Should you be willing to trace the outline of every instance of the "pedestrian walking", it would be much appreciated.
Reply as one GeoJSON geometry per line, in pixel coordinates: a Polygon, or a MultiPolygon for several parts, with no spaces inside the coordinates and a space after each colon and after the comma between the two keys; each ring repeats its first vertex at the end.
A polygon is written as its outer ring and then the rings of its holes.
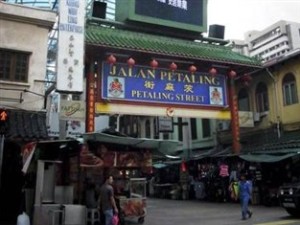
{"type": "Polygon", "coordinates": [[[252,186],[251,182],[246,180],[246,176],[245,174],[241,174],[239,184],[239,194],[241,206],[242,216],[242,220],[246,220],[248,218],[251,218],[252,214],[252,213],[249,209],[249,202],[251,198],[252,190],[252,186]],[[248,214],[248,217],[247,216],[248,214]]]}
{"type": "Polygon", "coordinates": [[[113,222],[112,224],[114,214],[118,214],[118,208],[117,208],[114,196],[114,191],[112,185],[113,181],[113,177],[111,175],[107,175],[109,176],[105,177],[105,183],[101,186],[99,199],[100,207],[101,210],[104,215],[105,219],[105,225],[113,225],[113,222]]]}

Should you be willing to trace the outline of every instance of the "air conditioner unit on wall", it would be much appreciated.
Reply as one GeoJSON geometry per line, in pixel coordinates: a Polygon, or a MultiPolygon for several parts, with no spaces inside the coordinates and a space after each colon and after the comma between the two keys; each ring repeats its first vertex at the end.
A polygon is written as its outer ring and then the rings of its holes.
{"type": "Polygon", "coordinates": [[[218,130],[221,131],[229,130],[230,128],[230,121],[219,121],[218,124],[218,130]]]}
{"type": "Polygon", "coordinates": [[[253,118],[254,122],[259,122],[260,120],[260,113],[258,112],[253,112],[253,118]]]}

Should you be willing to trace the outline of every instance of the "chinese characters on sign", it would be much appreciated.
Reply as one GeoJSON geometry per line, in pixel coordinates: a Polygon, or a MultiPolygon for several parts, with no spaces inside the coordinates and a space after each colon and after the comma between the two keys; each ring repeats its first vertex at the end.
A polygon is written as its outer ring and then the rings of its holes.
{"type": "Polygon", "coordinates": [[[155,69],[148,67],[139,66],[129,67],[125,64],[117,64],[111,65],[107,63],[103,63],[102,85],[102,99],[113,99],[127,101],[160,103],[175,104],[207,106],[212,106],[223,107],[227,105],[226,90],[226,79],[224,75],[217,75],[213,76],[208,73],[192,73],[185,71],[173,71],[165,69],[155,69]]]}
{"type": "Polygon", "coordinates": [[[58,44],[57,77],[57,90],[67,92],[83,92],[83,65],[84,43],[84,20],[85,8],[84,1],[74,0],[60,0],[60,6],[59,27],[58,44]]]}
{"type": "Polygon", "coordinates": [[[87,106],[87,129],[86,127],[87,132],[93,132],[95,128],[95,122],[94,118],[95,108],[95,77],[93,73],[90,73],[88,76],[88,83],[90,84],[87,90],[88,95],[87,96],[88,105],[87,106]]]}
{"type": "Polygon", "coordinates": [[[68,47],[70,48],[68,50],[69,54],[69,61],[68,58],[64,58],[63,61],[64,64],[68,65],[68,83],[67,85],[71,90],[73,86],[74,72],[76,70],[76,66],[78,66],[79,62],[79,60],[77,59],[73,59],[74,51],[74,38],[72,34],[69,38],[69,43],[68,47]]]}
{"type": "Polygon", "coordinates": [[[167,4],[171,6],[186,10],[187,10],[187,1],[185,0],[157,0],[158,2],[167,4]]]}

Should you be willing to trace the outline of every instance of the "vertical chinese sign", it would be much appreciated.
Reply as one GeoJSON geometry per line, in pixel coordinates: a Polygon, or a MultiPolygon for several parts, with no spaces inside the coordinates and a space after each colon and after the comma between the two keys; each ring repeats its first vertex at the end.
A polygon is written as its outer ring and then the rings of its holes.
{"type": "Polygon", "coordinates": [[[88,74],[87,79],[87,85],[88,83],[87,90],[87,102],[88,102],[86,110],[87,110],[87,115],[86,113],[87,118],[86,131],[89,132],[94,132],[95,128],[95,122],[94,118],[95,112],[95,79],[96,73],[94,76],[93,70],[92,68],[93,73],[92,71],[88,74]]]}
{"type": "Polygon", "coordinates": [[[83,63],[84,53],[84,33],[85,11],[85,1],[75,0],[60,0],[59,9],[59,23],[58,28],[59,32],[58,37],[58,44],[57,67],[57,90],[63,92],[71,93],[83,91],[83,69],[84,61],[83,63]]]}

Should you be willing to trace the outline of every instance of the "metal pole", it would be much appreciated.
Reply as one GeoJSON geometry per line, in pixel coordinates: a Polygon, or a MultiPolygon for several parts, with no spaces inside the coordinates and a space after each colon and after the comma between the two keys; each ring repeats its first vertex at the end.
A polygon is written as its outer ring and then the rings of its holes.
{"type": "MultiPolygon", "coordinates": [[[[69,122],[65,120],[59,119],[59,138],[62,139],[66,139],[67,133],[67,122],[69,122]]],[[[60,113],[61,104],[61,100],[63,99],[65,100],[69,100],[68,97],[69,96],[65,94],[61,94],[60,96],[59,107],[59,111],[60,113]]]]}
{"type": "Polygon", "coordinates": [[[4,135],[0,135],[0,187],[1,189],[2,174],[2,168],[3,160],[4,144],[4,135]]]}

